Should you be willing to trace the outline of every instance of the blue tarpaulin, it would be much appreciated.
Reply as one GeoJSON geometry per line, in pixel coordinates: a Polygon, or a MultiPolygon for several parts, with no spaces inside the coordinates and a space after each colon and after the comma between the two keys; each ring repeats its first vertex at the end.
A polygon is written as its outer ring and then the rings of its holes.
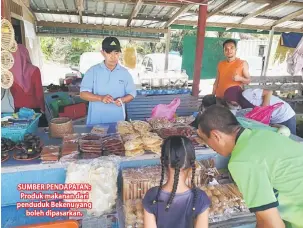
{"type": "Polygon", "coordinates": [[[291,48],[296,48],[300,41],[303,36],[303,34],[299,33],[282,33],[280,41],[280,45],[283,46],[291,48]]]}

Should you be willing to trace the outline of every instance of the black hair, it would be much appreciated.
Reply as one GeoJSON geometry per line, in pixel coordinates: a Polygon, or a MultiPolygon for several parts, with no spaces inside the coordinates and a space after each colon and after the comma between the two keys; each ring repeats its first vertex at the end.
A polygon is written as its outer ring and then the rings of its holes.
{"type": "Polygon", "coordinates": [[[199,120],[200,117],[203,112],[209,107],[213,105],[220,105],[224,107],[229,108],[228,103],[224,99],[216,97],[217,96],[213,95],[209,94],[211,95],[205,95],[202,99],[201,106],[199,108],[199,112],[195,120],[191,125],[192,126],[196,128],[198,128],[199,120]]]}
{"type": "Polygon", "coordinates": [[[234,132],[241,127],[241,126],[237,119],[231,111],[227,108],[217,105],[213,105],[205,110],[199,118],[198,123],[199,121],[199,127],[206,136],[209,137],[212,130],[218,130],[227,134],[230,134],[234,132]]]}
{"type": "Polygon", "coordinates": [[[227,102],[223,99],[215,96],[216,95],[209,94],[211,95],[206,95],[202,98],[202,102],[200,108],[201,111],[211,106],[216,104],[219,105],[226,107],[228,107],[228,106],[227,102]]]}
{"type": "Polygon", "coordinates": [[[195,150],[193,145],[191,141],[187,138],[183,136],[172,136],[167,138],[164,142],[162,146],[161,155],[161,165],[162,167],[160,184],[156,198],[152,203],[158,203],[159,199],[160,192],[162,188],[164,180],[165,168],[167,169],[170,167],[175,169],[174,178],[173,188],[168,201],[166,205],[166,211],[168,211],[173,202],[176,192],[179,180],[180,169],[185,169],[192,168],[192,175],[191,184],[192,190],[194,194],[193,203],[193,211],[195,211],[195,205],[197,196],[196,191],[194,180],[195,174],[195,150]]]}
{"type": "Polygon", "coordinates": [[[213,95],[209,94],[211,95],[206,95],[202,98],[202,102],[201,105],[203,108],[207,108],[215,104],[216,104],[216,97],[217,96],[213,95]]]}
{"type": "Polygon", "coordinates": [[[237,42],[233,39],[226,39],[228,40],[224,41],[223,46],[223,50],[225,46],[225,45],[229,43],[233,43],[235,46],[236,48],[237,46],[237,42]]]}

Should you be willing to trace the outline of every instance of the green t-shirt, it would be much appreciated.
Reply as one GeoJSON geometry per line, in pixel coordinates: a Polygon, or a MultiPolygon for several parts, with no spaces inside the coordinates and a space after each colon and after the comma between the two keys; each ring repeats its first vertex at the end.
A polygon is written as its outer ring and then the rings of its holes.
{"type": "Polygon", "coordinates": [[[270,208],[277,207],[283,220],[290,222],[293,227],[303,227],[303,145],[286,137],[271,131],[263,130],[255,130],[245,129],[239,137],[232,153],[228,166],[232,176],[242,193],[247,206],[253,212],[265,210],[270,208]]]}

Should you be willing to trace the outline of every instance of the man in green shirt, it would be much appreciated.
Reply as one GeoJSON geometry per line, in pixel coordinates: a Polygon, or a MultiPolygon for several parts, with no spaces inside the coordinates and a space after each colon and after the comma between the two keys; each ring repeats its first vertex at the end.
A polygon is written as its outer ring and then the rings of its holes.
{"type": "Polygon", "coordinates": [[[199,125],[198,134],[210,147],[222,156],[231,156],[228,166],[230,172],[240,190],[249,209],[256,214],[257,222],[257,227],[272,228],[283,228],[287,223],[287,227],[299,228],[303,228],[303,145],[273,131],[244,129],[229,110],[220,106],[214,105],[206,109],[199,119],[199,125]]]}

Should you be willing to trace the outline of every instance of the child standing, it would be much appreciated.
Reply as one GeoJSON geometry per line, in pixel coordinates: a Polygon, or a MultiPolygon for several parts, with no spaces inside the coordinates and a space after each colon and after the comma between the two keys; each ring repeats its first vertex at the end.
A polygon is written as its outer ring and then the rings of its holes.
{"type": "Polygon", "coordinates": [[[194,183],[195,169],[195,151],[191,142],[188,138],[181,136],[173,136],[166,139],[162,147],[161,156],[161,162],[162,168],[160,186],[152,188],[147,192],[143,200],[144,212],[144,228],[191,228],[195,227],[204,228],[208,228],[208,209],[210,205],[210,201],[205,192],[195,187],[194,183]],[[186,181],[188,174],[192,170],[191,189],[186,185],[186,181]],[[167,182],[163,185],[165,172],[167,175],[167,182]]]}

